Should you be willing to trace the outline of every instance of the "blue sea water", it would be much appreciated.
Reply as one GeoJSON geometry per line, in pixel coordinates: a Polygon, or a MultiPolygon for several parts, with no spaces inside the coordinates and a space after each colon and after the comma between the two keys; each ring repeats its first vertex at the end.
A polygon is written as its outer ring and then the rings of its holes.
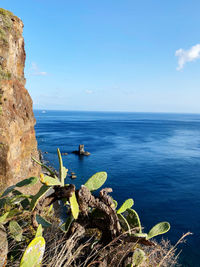
{"type": "Polygon", "coordinates": [[[92,112],[48,111],[44,113],[39,110],[34,111],[37,123],[35,127],[39,150],[49,152],[44,156],[54,167],[58,168],[58,163],[56,150],[58,146],[61,151],[69,153],[67,156],[63,156],[64,165],[77,174],[76,185],[83,184],[90,176],[99,171],[105,171],[109,174],[105,186],[113,188],[113,197],[121,204],[126,198],[133,198],[135,202],[134,207],[140,216],[144,231],[148,231],[152,226],[161,221],[170,221],[171,229],[164,237],[170,239],[173,244],[188,230],[194,234],[188,237],[186,244],[179,246],[183,251],[181,255],[182,266],[200,267],[200,261],[200,115],[194,114],[169,114],[92,112]],[[69,152],[78,149],[78,144],[84,144],[87,151],[91,152],[90,157],[80,157],[69,152]]]}

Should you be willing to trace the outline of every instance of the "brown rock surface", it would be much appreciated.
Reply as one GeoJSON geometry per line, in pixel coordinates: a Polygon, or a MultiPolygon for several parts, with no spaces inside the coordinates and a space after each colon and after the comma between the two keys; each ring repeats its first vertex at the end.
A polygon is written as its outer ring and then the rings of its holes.
{"type": "MultiPolygon", "coordinates": [[[[37,143],[34,130],[35,120],[32,108],[32,101],[28,92],[25,88],[24,68],[25,60],[24,40],[22,36],[23,28],[23,24],[21,20],[8,11],[0,9],[0,190],[4,187],[15,183],[25,178],[32,176],[38,176],[40,171],[40,167],[32,161],[31,157],[39,158],[37,147],[37,143]]],[[[37,186],[33,189],[37,191],[37,186]]]]}

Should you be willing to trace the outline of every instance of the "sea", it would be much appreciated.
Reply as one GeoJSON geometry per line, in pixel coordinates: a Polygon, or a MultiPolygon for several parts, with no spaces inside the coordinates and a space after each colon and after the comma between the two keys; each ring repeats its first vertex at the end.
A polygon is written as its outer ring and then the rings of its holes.
{"type": "Polygon", "coordinates": [[[181,236],[188,231],[194,234],[187,237],[186,243],[178,245],[178,251],[182,251],[180,257],[180,266],[200,267],[200,114],[183,114],[149,113],[103,112],[34,110],[36,121],[35,129],[39,148],[44,154],[44,158],[50,166],[58,168],[57,148],[68,155],[63,156],[64,165],[71,171],[75,172],[77,176],[76,180],[69,179],[68,183],[75,183],[77,188],[86,182],[88,178],[97,172],[103,171],[107,172],[108,176],[105,186],[113,189],[112,197],[117,200],[119,205],[129,198],[134,198],[134,209],[139,213],[144,232],[148,232],[157,222],[168,221],[172,229],[162,237],[170,240],[172,244],[176,243],[181,236]],[[79,144],[84,144],[85,150],[90,152],[91,156],[79,156],[70,152],[78,149],[79,144]]]}

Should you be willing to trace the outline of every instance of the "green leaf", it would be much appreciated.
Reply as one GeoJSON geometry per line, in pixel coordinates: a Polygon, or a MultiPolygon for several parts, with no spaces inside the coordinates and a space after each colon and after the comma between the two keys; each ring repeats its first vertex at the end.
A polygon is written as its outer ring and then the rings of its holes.
{"type": "Polygon", "coordinates": [[[86,187],[91,191],[93,191],[99,189],[105,182],[107,178],[107,173],[105,172],[98,172],[88,179],[88,180],[85,184],[86,187]]]}
{"type": "Polygon", "coordinates": [[[38,202],[51,188],[51,187],[44,185],[40,188],[40,189],[38,193],[37,194],[33,196],[30,206],[30,209],[33,210],[34,210],[34,209],[38,202]]]}
{"type": "Polygon", "coordinates": [[[64,181],[67,175],[67,170],[63,165],[62,157],[60,152],[59,148],[57,148],[57,152],[59,160],[59,172],[62,186],[64,186],[64,181]]]}
{"type": "Polygon", "coordinates": [[[43,227],[47,228],[52,226],[53,225],[41,216],[37,214],[36,217],[36,221],[39,223],[37,224],[41,224],[43,227]]]}
{"type": "Polygon", "coordinates": [[[149,232],[147,236],[147,240],[155,236],[163,234],[169,231],[170,229],[170,224],[167,222],[161,222],[157,224],[149,231],[149,232]]]}
{"type": "Polygon", "coordinates": [[[23,194],[19,195],[16,195],[12,198],[10,202],[12,203],[10,204],[18,204],[24,200],[24,199],[28,199],[32,196],[28,195],[23,194]]]}
{"type": "Polygon", "coordinates": [[[7,188],[3,193],[1,197],[3,197],[7,195],[11,192],[17,187],[30,186],[36,184],[38,182],[38,178],[36,177],[31,177],[26,179],[25,179],[21,181],[15,185],[13,185],[7,188]]]}
{"type": "Polygon", "coordinates": [[[113,202],[115,206],[115,210],[117,208],[118,204],[118,202],[117,201],[113,199],[113,202]]]}
{"type": "Polygon", "coordinates": [[[0,217],[0,224],[5,224],[8,220],[9,219],[16,216],[16,215],[21,213],[19,209],[13,209],[5,213],[1,216],[0,217]]]}
{"type": "Polygon", "coordinates": [[[20,263],[20,267],[39,267],[41,264],[42,260],[45,250],[45,241],[43,237],[41,236],[39,237],[37,237],[32,240],[26,249],[24,253],[20,263]]]}
{"type": "Polygon", "coordinates": [[[38,164],[44,168],[49,171],[49,173],[53,176],[55,176],[55,173],[47,166],[40,162],[34,158],[32,157],[33,160],[38,164]]]}
{"type": "Polygon", "coordinates": [[[20,187],[27,186],[35,185],[38,181],[39,179],[36,177],[32,177],[25,179],[16,184],[16,187],[20,187]]]}
{"type": "Polygon", "coordinates": [[[60,226],[60,229],[66,233],[67,233],[71,225],[74,220],[74,217],[73,216],[69,216],[66,221],[65,223],[60,226]]]}
{"type": "Polygon", "coordinates": [[[123,215],[119,213],[120,214],[117,214],[118,217],[122,228],[123,228],[124,231],[127,231],[128,230],[130,236],[131,234],[131,230],[129,224],[126,219],[123,215]]]}
{"type": "Polygon", "coordinates": [[[9,226],[9,230],[11,234],[11,235],[15,240],[19,242],[20,241],[22,240],[22,235],[23,231],[21,227],[20,226],[16,221],[12,220],[11,222],[10,220],[9,226]]]}
{"type": "Polygon", "coordinates": [[[42,236],[43,229],[41,224],[39,224],[39,225],[36,232],[35,237],[35,238],[38,237],[42,236]]]}
{"type": "Polygon", "coordinates": [[[51,204],[47,212],[48,216],[50,214],[53,209],[53,204],[51,204]]]}
{"type": "Polygon", "coordinates": [[[134,266],[138,266],[144,261],[146,257],[145,256],[145,252],[142,250],[138,248],[136,248],[133,254],[132,261],[132,262],[134,266]]]}
{"type": "Polygon", "coordinates": [[[13,190],[16,186],[17,185],[13,185],[9,187],[3,192],[3,193],[1,197],[3,197],[7,195],[11,192],[13,191],[13,190]]]}
{"type": "Polygon", "coordinates": [[[10,210],[8,215],[7,218],[8,219],[14,217],[22,212],[18,209],[13,209],[11,210],[10,210]]]}
{"type": "Polygon", "coordinates": [[[73,192],[72,196],[69,198],[71,210],[72,214],[75,220],[76,218],[77,220],[79,213],[79,207],[76,197],[75,192],[73,192]]]}
{"type": "Polygon", "coordinates": [[[3,224],[5,223],[7,218],[9,214],[9,212],[8,212],[4,213],[4,214],[0,216],[0,223],[3,224]]]}
{"type": "Polygon", "coordinates": [[[147,233],[134,233],[133,236],[142,238],[146,238],[147,237],[147,233]]]}
{"type": "Polygon", "coordinates": [[[45,177],[40,178],[41,183],[45,184],[47,186],[53,186],[57,185],[62,186],[62,184],[59,180],[59,179],[48,176],[43,176],[45,177]]]}
{"type": "Polygon", "coordinates": [[[127,214],[126,218],[131,228],[135,228],[135,227],[139,228],[139,233],[142,233],[141,224],[140,219],[136,211],[132,209],[127,209],[128,216],[127,214]]]}
{"type": "Polygon", "coordinates": [[[5,198],[1,198],[3,199],[0,199],[0,209],[3,209],[6,203],[7,202],[5,198]]]}
{"type": "Polygon", "coordinates": [[[134,203],[133,199],[127,199],[117,211],[117,214],[123,213],[124,212],[128,209],[132,207],[134,204],[134,203]]]}
{"type": "Polygon", "coordinates": [[[31,202],[27,199],[25,199],[21,201],[21,204],[24,210],[29,209],[30,203],[31,202]]]}

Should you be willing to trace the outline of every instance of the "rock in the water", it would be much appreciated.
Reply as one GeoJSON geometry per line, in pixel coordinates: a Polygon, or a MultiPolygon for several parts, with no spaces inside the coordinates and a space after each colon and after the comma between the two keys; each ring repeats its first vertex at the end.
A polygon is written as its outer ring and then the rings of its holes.
{"type": "MultiPolygon", "coordinates": [[[[39,156],[37,148],[37,143],[34,130],[35,120],[32,108],[32,101],[28,92],[25,88],[24,68],[25,60],[24,40],[22,36],[23,29],[23,25],[22,21],[10,12],[0,8],[0,190],[9,185],[14,184],[25,178],[32,176],[38,176],[41,168],[36,163],[32,161],[31,156],[39,160],[39,156]]],[[[35,186],[32,192],[38,190],[37,186],[35,186]]]]}
{"type": "Polygon", "coordinates": [[[84,145],[79,145],[79,150],[77,151],[73,151],[72,153],[80,155],[89,156],[91,153],[87,151],[84,150],[84,145]]]}
{"type": "Polygon", "coordinates": [[[8,251],[8,246],[7,235],[5,229],[1,224],[0,226],[0,267],[2,267],[6,266],[6,263],[8,251]]]}

